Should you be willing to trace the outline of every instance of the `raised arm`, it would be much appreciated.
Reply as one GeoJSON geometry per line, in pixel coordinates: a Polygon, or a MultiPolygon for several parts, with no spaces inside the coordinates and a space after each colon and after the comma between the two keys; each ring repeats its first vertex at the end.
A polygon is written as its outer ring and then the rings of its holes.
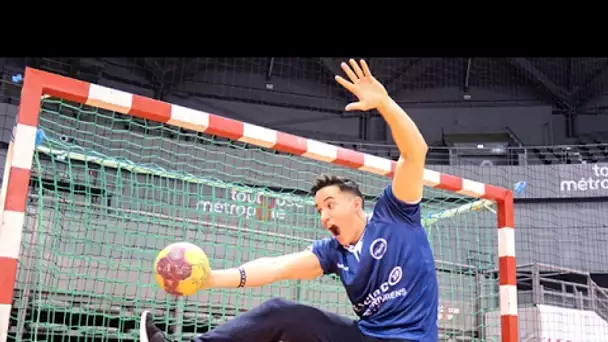
{"type": "Polygon", "coordinates": [[[241,283],[241,271],[245,276],[245,280],[242,287],[258,287],[284,280],[308,280],[320,277],[323,273],[319,260],[313,252],[307,250],[301,252],[275,257],[260,258],[246,263],[239,267],[221,270],[213,270],[209,282],[205,287],[209,288],[237,288],[241,283]]]}
{"type": "Polygon", "coordinates": [[[422,199],[423,191],[424,171],[427,151],[428,147],[422,135],[415,124],[402,108],[389,97],[387,96],[387,101],[379,105],[378,110],[387,122],[391,129],[392,135],[400,152],[400,157],[397,163],[393,179],[393,192],[397,198],[407,203],[417,203],[422,199]]]}
{"type": "Polygon", "coordinates": [[[342,63],[342,68],[350,80],[350,82],[338,75],[335,80],[359,98],[358,102],[348,104],[345,109],[349,111],[356,110],[366,111],[375,108],[383,116],[390,128],[394,139],[400,152],[400,157],[398,161],[393,179],[393,192],[398,199],[408,203],[416,203],[422,200],[424,169],[428,147],[422,135],[412,120],[406,113],[388,94],[384,87],[372,74],[366,62],[362,59],[359,66],[352,58],[348,64],[342,63]]]}

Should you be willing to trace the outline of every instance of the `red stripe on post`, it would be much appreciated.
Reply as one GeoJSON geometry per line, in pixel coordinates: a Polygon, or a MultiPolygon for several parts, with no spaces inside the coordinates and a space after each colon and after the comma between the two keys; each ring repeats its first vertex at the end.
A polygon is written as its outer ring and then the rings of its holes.
{"type": "Polygon", "coordinates": [[[462,190],[462,182],[463,184],[462,178],[446,174],[441,173],[440,176],[440,183],[434,187],[437,188],[449,191],[456,192],[462,190]]]}
{"type": "Polygon", "coordinates": [[[516,262],[515,257],[511,256],[504,256],[499,258],[499,285],[517,285],[516,262]]]}
{"type": "MultiPolygon", "coordinates": [[[[514,228],[514,213],[513,194],[511,190],[497,188],[501,193],[502,198],[497,198],[497,213],[498,229],[505,227],[514,228]]],[[[499,285],[506,285],[517,286],[517,271],[516,258],[512,256],[504,256],[499,258],[499,285]]],[[[501,324],[502,342],[518,342],[518,317],[513,315],[501,315],[501,324]]],[[[486,189],[489,187],[486,184],[486,189]]]]}
{"type": "Polygon", "coordinates": [[[39,81],[42,86],[42,94],[48,95],[75,102],[80,103],[85,103],[89,95],[90,83],[50,73],[44,73],[38,72],[37,77],[41,77],[39,81]]]}
{"type": "Polygon", "coordinates": [[[358,169],[364,166],[364,157],[363,153],[339,147],[338,146],[337,151],[337,157],[333,164],[341,165],[349,168],[358,169]]]}
{"type": "Polygon", "coordinates": [[[217,135],[235,140],[239,139],[243,136],[244,128],[244,123],[239,121],[211,114],[209,114],[209,127],[205,131],[206,134],[217,135]]]}
{"type": "Polygon", "coordinates": [[[511,315],[501,315],[501,337],[502,335],[501,342],[519,342],[518,333],[518,317],[511,315]]]}
{"type": "Polygon", "coordinates": [[[0,304],[12,304],[13,298],[13,294],[15,283],[18,260],[16,259],[4,257],[0,257],[0,270],[2,270],[0,273],[0,304]]]}
{"type": "Polygon", "coordinates": [[[172,106],[168,103],[137,95],[133,95],[131,108],[129,114],[137,117],[146,119],[158,122],[165,123],[169,121],[171,117],[172,106]]]}
{"type": "Polygon", "coordinates": [[[19,212],[26,212],[26,201],[29,188],[28,186],[30,178],[30,170],[15,167],[11,167],[9,175],[9,182],[7,186],[7,193],[4,210],[19,212]]]}
{"type": "Polygon", "coordinates": [[[18,123],[35,127],[38,125],[42,89],[40,83],[41,74],[35,69],[26,68],[25,74],[26,74],[21,94],[20,102],[18,110],[18,123]]]}
{"type": "Polygon", "coordinates": [[[492,185],[486,184],[485,185],[485,194],[481,197],[483,198],[496,201],[501,201],[505,199],[508,195],[510,191],[510,190],[492,185]]]}
{"type": "Polygon", "coordinates": [[[286,153],[290,153],[296,155],[301,155],[307,152],[307,146],[306,139],[293,135],[286,133],[281,132],[277,132],[277,142],[274,147],[277,150],[286,153]]]}
{"type": "Polygon", "coordinates": [[[513,195],[511,191],[508,191],[505,198],[498,201],[497,204],[497,213],[498,225],[499,229],[502,227],[509,227],[514,228],[514,210],[513,195]]]}

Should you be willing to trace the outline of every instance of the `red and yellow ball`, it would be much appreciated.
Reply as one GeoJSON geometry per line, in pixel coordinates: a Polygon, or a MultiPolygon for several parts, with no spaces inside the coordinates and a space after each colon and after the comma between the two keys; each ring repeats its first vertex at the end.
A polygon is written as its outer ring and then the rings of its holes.
{"type": "Polygon", "coordinates": [[[211,273],[211,269],[208,257],[204,251],[196,245],[186,242],[178,242],[169,245],[160,251],[157,256],[154,263],[154,272],[155,278],[159,286],[165,291],[173,295],[180,296],[187,296],[192,295],[205,286],[211,273]]]}

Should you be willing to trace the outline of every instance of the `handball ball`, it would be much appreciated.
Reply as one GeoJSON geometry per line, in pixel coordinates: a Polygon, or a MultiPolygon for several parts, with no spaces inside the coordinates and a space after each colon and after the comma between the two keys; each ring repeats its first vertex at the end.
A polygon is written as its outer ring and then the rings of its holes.
{"type": "Polygon", "coordinates": [[[210,276],[211,270],[208,258],[204,251],[197,246],[186,242],[177,242],[166,247],[158,253],[154,263],[154,272],[156,281],[162,289],[171,294],[178,296],[188,296],[195,293],[204,286],[210,276]]]}

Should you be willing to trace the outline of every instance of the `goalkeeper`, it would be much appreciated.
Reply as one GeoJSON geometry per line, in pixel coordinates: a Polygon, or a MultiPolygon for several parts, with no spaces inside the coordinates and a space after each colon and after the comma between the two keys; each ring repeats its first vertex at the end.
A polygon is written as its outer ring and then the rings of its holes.
{"type": "MultiPolygon", "coordinates": [[[[377,109],[390,126],[395,141],[401,153],[392,182],[385,187],[369,217],[363,212],[364,200],[357,184],[350,180],[328,175],[319,176],[312,188],[321,223],[332,236],[313,243],[308,250],[284,256],[257,259],[236,268],[213,271],[206,288],[218,288],[257,287],[284,280],[312,279],[332,273],[339,276],[346,290],[358,319],[354,320],[306,305],[277,298],[268,301],[195,338],[195,342],[313,342],[362,342],[397,341],[438,342],[438,285],[433,254],[421,221],[421,202],[423,190],[423,178],[427,146],[417,127],[403,110],[390,98],[385,89],[371,73],[365,61],[358,63],[351,59],[348,64],[342,62],[342,68],[351,81],[336,75],[336,81],[355,95],[359,101],[346,105],[346,111],[377,109]]],[[[155,326],[149,311],[141,315],[140,337],[142,342],[163,342],[167,340],[162,331],[155,326]]]]}

